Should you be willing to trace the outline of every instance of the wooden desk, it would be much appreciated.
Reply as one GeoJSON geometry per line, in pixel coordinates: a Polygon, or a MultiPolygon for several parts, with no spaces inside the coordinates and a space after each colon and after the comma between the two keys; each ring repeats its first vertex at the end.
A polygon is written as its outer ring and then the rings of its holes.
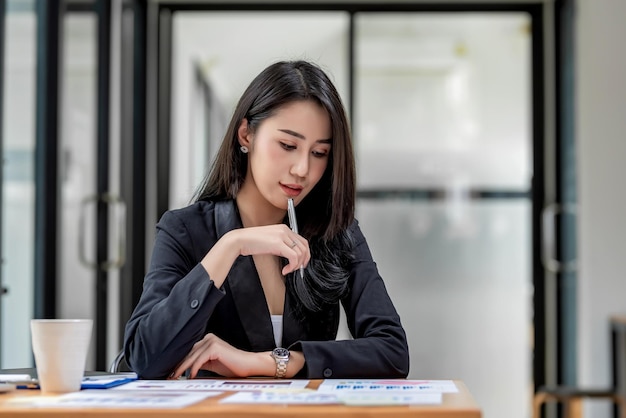
{"type": "MultiPolygon", "coordinates": [[[[205,399],[201,402],[182,409],[149,409],[77,408],[27,408],[13,405],[7,401],[14,398],[28,396],[42,396],[37,390],[19,390],[0,395],[0,417],[9,416],[23,418],[62,417],[100,417],[111,416],[117,418],[155,417],[160,418],[180,417],[187,418],[195,417],[202,418],[212,417],[245,418],[259,417],[266,418],[280,417],[303,418],[313,417],[346,418],[358,417],[387,418],[481,418],[481,412],[465,385],[459,381],[455,381],[460,392],[443,394],[443,401],[441,405],[425,405],[382,407],[358,407],[338,405],[234,405],[219,404],[219,400],[230,393],[225,393],[217,397],[205,399]]],[[[317,388],[321,381],[311,381],[309,388],[317,388]]]]}

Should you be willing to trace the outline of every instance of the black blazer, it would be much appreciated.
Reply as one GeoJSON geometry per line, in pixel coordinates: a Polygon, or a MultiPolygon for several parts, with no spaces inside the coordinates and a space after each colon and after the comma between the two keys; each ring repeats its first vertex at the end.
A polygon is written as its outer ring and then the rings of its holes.
{"type": "MultiPolygon", "coordinates": [[[[184,208],[166,212],[157,225],[157,232],[149,270],[144,280],[143,293],[125,329],[124,348],[127,362],[141,378],[163,378],[169,375],[195,344],[210,331],[238,349],[255,352],[272,350],[275,346],[270,316],[258,275],[250,256],[241,256],[236,259],[221,289],[216,288],[200,262],[217,240],[230,230],[243,227],[234,200],[214,202],[201,201],[184,208]]],[[[338,327],[338,315],[330,314],[331,321],[301,321],[294,314],[294,302],[287,291],[283,317],[283,346],[304,353],[306,364],[299,377],[316,378],[351,378],[406,377],[409,370],[409,356],[405,332],[376,267],[363,234],[355,221],[350,228],[355,241],[354,260],[350,270],[349,289],[342,301],[353,340],[335,341],[338,327]]]]}

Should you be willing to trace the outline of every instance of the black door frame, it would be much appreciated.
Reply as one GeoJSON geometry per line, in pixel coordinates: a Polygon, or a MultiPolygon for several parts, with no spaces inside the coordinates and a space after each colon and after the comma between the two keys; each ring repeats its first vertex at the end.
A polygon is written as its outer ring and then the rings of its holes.
{"type": "Polygon", "coordinates": [[[121,167],[121,198],[126,203],[127,213],[125,263],[120,270],[119,297],[120,307],[118,327],[119,331],[119,340],[123,341],[125,325],[141,295],[143,287],[143,278],[146,268],[146,248],[148,225],[147,208],[148,192],[147,187],[148,166],[147,162],[148,148],[147,126],[146,122],[148,77],[147,72],[147,25],[148,5],[146,0],[123,0],[121,9],[121,72],[121,87],[119,107],[120,111],[121,167]]]}
{"type": "Polygon", "coordinates": [[[37,24],[36,119],[35,169],[35,195],[34,296],[34,318],[57,318],[57,256],[58,212],[60,191],[58,175],[58,150],[59,146],[58,130],[60,94],[59,76],[60,62],[60,0],[42,1],[36,1],[37,24]]]}

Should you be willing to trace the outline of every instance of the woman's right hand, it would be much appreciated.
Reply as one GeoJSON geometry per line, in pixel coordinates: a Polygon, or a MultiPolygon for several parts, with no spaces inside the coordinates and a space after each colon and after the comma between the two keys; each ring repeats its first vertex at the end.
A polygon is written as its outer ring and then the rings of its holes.
{"type": "Polygon", "coordinates": [[[202,260],[202,264],[216,285],[220,288],[235,259],[240,255],[245,255],[243,256],[269,254],[286,258],[289,262],[282,270],[282,274],[285,275],[307,265],[311,258],[309,245],[306,239],[292,231],[285,223],[265,226],[241,228],[230,231],[218,241],[202,260]]]}
{"type": "Polygon", "coordinates": [[[305,238],[294,232],[290,228],[283,224],[244,228],[230,231],[230,233],[236,234],[239,241],[240,255],[254,255],[269,254],[284,257],[290,261],[282,270],[283,275],[287,274],[307,265],[310,259],[310,252],[308,242],[305,238]]]}
{"type": "Polygon", "coordinates": [[[247,377],[251,375],[251,370],[255,370],[255,363],[259,354],[247,352],[237,349],[210,332],[201,340],[195,343],[190,351],[183,360],[170,375],[169,379],[177,379],[184,374],[188,368],[190,371],[189,378],[194,379],[200,369],[211,371],[225,377],[247,377]]]}

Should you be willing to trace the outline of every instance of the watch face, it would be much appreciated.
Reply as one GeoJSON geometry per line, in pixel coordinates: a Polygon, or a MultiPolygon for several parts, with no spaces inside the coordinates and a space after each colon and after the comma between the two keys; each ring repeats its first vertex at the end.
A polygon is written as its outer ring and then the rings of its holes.
{"type": "Polygon", "coordinates": [[[289,352],[287,349],[283,348],[275,348],[272,353],[275,358],[288,358],[289,356],[289,352]]]}

